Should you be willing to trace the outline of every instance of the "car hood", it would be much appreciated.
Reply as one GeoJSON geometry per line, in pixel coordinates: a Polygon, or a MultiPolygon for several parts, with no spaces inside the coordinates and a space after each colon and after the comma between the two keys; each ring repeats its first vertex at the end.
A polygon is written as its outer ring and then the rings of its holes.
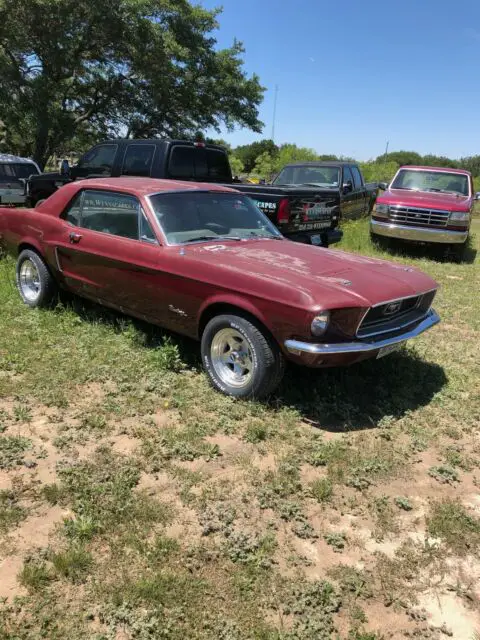
{"type": "Polygon", "coordinates": [[[352,254],[338,250],[325,249],[284,240],[249,240],[245,241],[191,245],[184,248],[185,256],[189,256],[197,273],[203,273],[208,280],[213,278],[220,284],[254,294],[268,296],[287,303],[294,303],[306,308],[320,307],[336,308],[345,306],[366,307],[390,300],[419,294],[433,289],[438,286],[434,280],[422,272],[407,266],[352,254]]]}
{"type": "Polygon", "coordinates": [[[469,211],[472,204],[472,198],[468,196],[462,196],[451,194],[429,192],[411,191],[400,189],[392,189],[377,197],[377,204],[400,205],[424,208],[441,209],[451,211],[469,211]]]}

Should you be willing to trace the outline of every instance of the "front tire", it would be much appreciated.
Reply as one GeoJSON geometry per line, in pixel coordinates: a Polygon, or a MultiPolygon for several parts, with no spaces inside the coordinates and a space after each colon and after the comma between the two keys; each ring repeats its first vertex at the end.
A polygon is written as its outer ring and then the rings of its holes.
{"type": "Polygon", "coordinates": [[[58,292],[57,286],[45,262],[38,254],[31,250],[27,249],[21,252],[17,260],[16,271],[16,282],[17,288],[24,303],[33,308],[47,307],[51,305],[55,298],[58,292]]]}
{"type": "Polygon", "coordinates": [[[260,325],[254,321],[238,315],[218,315],[208,322],[203,333],[201,343],[201,351],[203,364],[212,386],[226,395],[244,399],[262,399],[272,393],[280,383],[285,369],[285,360],[278,346],[260,325]]]}

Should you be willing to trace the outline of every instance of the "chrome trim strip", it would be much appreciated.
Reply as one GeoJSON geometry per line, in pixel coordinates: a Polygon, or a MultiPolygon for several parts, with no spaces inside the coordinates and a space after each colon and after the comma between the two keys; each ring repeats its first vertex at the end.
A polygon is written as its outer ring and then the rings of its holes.
{"type": "Polygon", "coordinates": [[[284,346],[288,352],[297,355],[305,354],[314,355],[355,354],[369,353],[377,351],[383,347],[393,345],[418,336],[422,333],[440,322],[440,318],[436,312],[431,310],[426,318],[413,329],[404,333],[391,338],[387,338],[373,342],[365,342],[359,341],[355,342],[331,344],[308,343],[295,340],[289,340],[285,341],[284,346]]]}
{"type": "Polygon", "coordinates": [[[380,222],[372,219],[370,225],[371,232],[378,235],[402,240],[409,240],[419,242],[435,242],[448,244],[459,243],[463,243],[467,240],[469,231],[465,230],[454,231],[441,228],[408,226],[391,223],[380,222]]]}
{"type": "Polygon", "coordinates": [[[55,255],[57,266],[58,269],[60,273],[63,273],[63,270],[60,263],[58,252],[58,247],[55,247],[55,255]]]}
{"type": "Polygon", "coordinates": [[[428,311],[423,314],[423,315],[412,320],[411,318],[409,321],[397,325],[393,328],[380,330],[372,330],[371,332],[362,334],[359,339],[371,338],[375,336],[378,336],[394,332],[405,328],[413,324],[422,320],[428,315],[428,311]]]}
{"type": "Polygon", "coordinates": [[[435,287],[431,289],[426,291],[414,294],[414,295],[398,297],[399,298],[390,299],[377,303],[376,304],[371,306],[370,308],[375,308],[393,302],[406,300],[417,297],[417,296],[420,297],[427,294],[437,290],[439,288],[435,287]]]}

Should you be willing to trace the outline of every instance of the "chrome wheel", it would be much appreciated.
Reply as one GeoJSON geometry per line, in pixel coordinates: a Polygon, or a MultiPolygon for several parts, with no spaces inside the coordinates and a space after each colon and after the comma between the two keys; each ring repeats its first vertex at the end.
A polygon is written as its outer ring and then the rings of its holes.
{"type": "Polygon", "coordinates": [[[253,361],[251,348],[243,335],[237,330],[230,328],[226,328],[217,332],[211,343],[211,359],[214,370],[223,383],[232,387],[241,388],[249,384],[252,378],[254,371],[253,361]]]}
{"type": "Polygon", "coordinates": [[[21,264],[19,272],[19,286],[24,297],[28,302],[35,302],[39,297],[41,290],[40,275],[36,266],[30,259],[26,259],[21,264]]]}

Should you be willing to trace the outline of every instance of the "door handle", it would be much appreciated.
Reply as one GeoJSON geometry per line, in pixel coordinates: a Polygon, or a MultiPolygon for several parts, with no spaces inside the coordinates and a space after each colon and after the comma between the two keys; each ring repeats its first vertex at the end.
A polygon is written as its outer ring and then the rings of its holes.
{"type": "Polygon", "coordinates": [[[69,239],[71,243],[77,243],[81,240],[82,236],[82,235],[75,232],[71,232],[69,235],[69,239]]]}

